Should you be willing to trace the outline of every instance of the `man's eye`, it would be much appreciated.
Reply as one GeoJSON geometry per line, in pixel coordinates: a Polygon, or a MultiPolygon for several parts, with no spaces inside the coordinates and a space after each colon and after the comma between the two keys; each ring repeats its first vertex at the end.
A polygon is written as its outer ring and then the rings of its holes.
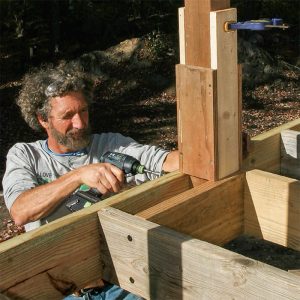
{"type": "Polygon", "coordinates": [[[72,115],[68,114],[66,115],[65,115],[60,119],[64,120],[68,120],[72,118],[72,115]]]}

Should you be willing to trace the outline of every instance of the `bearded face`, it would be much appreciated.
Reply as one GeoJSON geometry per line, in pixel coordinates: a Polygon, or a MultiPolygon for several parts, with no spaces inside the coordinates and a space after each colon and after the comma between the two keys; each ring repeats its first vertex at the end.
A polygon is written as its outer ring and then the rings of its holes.
{"type": "Polygon", "coordinates": [[[81,129],[77,129],[75,128],[68,131],[65,134],[60,132],[54,127],[52,122],[50,120],[49,125],[49,130],[54,139],[58,142],[57,143],[73,151],[78,151],[88,146],[90,142],[91,138],[91,131],[89,125],[87,128],[81,129]]]}
{"type": "Polygon", "coordinates": [[[78,92],[71,92],[66,95],[59,97],[55,97],[51,99],[51,108],[46,122],[39,117],[40,124],[44,127],[48,135],[48,144],[50,149],[55,152],[60,153],[73,152],[81,150],[89,145],[91,138],[91,131],[89,125],[89,120],[88,105],[82,93],[78,92]]]}

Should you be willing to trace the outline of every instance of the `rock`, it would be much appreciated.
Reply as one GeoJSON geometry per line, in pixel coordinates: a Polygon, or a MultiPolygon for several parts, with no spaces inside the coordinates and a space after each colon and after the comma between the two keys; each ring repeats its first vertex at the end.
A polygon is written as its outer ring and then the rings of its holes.
{"type": "Polygon", "coordinates": [[[267,52],[258,46],[262,41],[259,35],[255,35],[255,36],[248,40],[243,39],[245,38],[240,37],[238,41],[238,60],[243,66],[243,83],[244,87],[249,87],[269,81],[275,77],[278,73],[276,66],[276,62],[272,58],[267,52]]]}

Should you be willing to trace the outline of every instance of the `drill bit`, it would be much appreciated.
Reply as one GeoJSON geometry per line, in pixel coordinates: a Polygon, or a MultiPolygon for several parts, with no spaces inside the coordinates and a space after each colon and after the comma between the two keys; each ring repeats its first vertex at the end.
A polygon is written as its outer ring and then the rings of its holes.
{"type": "Polygon", "coordinates": [[[144,172],[148,174],[154,175],[160,177],[162,175],[161,172],[156,172],[151,170],[145,169],[144,168],[144,172]]]}

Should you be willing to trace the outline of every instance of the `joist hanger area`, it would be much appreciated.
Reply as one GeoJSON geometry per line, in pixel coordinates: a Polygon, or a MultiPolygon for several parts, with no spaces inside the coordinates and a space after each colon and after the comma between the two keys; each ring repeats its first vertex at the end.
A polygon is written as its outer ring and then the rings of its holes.
{"type": "Polygon", "coordinates": [[[46,225],[0,244],[0,296],[16,299],[60,299],[96,279],[103,278],[147,299],[191,299],[300,299],[300,278],[296,269],[288,272],[224,249],[220,246],[243,234],[248,234],[300,251],[300,173],[290,165],[299,165],[299,141],[300,119],[287,124],[251,139],[252,151],[245,160],[241,160],[241,94],[240,73],[237,65],[236,50],[236,32],[225,33],[222,26],[225,21],[236,20],[236,10],[229,8],[229,0],[185,0],[185,7],[179,10],[181,63],[176,66],[176,77],[178,105],[178,141],[181,158],[180,170],[121,193],[46,225]]]}

